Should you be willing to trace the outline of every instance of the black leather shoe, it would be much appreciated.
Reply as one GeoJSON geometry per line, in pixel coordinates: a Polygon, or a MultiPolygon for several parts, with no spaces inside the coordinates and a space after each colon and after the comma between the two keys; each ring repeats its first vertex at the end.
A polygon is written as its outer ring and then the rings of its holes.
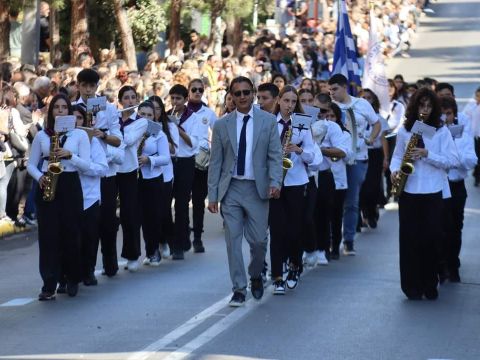
{"type": "Polygon", "coordinates": [[[459,274],[459,272],[458,268],[456,269],[450,269],[448,277],[449,281],[449,282],[456,283],[460,283],[461,281],[459,274]]]}
{"type": "Polygon", "coordinates": [[[61,282],[61,284],[60,282],[57,288],[57,294],[66,294],[66,283],[61,282]]]}
{"type": "Polygon", "coordinates": [[[38,299],[40,301],[44,301],[55,300],[55,292],[43,291],[39,294],[38,299]]]}
{"type": "Polygon", "coordinates": [[[431,300],[436,300],[438,297],[438,291],[436,287],[428,290],[427,291],[426,289],[424,294],[426,299],[431,300]]]}
{"type": "Polygon", "coordinates": [[[77,295],[78,291],[78,284],[76,283],[67,283],[67,294],[71,297],[75,297],[77,295]]]}
{"type": "Polygon", "coordinates": [[[260,277],[255,279],[253,277],[251,280],[251,289],[252,295],[256,300],[260,300],[263,296],[264,292],[263,280],[261,276],[260,277]]]}
{"type": "Polygon", "coordinates": [[[240,307],[244,305],[245,303],[245,295],[242,293],[238,292],[234,292],[234,293],[229,303],[229,306],[232,307],[240,307]]]}
{"type": "Polygon", "coordinates": [[[184,252],[180,250],[176,250],[178,251],[174,251],[172,255],[172,260],[184,260],[184,252]]]}
{"type": "Polygon", "coordinates": [[[194,253],[204,253],[205,251],[205,249],[201,240],[195,240],[194,239],[193,244],[194,253]]]}
{"type": "Polygon", "coordinates": [[[94,274],[95,273],[90,273],[88,276],[83,279],[83,284],[86,286],[95,286],[99,283],[98,282],[94,274]]]}

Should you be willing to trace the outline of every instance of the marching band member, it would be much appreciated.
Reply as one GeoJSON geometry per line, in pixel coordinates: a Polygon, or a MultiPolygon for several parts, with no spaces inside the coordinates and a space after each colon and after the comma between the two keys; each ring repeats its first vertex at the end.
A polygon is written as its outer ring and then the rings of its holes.
{"type": "Polygon", "coordinates": [[[199,141],[199,148],[195,163],[194,177],[192,187],[192,213],[194,238],[193,243],[193,248],[195,253],[204,253],[205,249],[203,245],[202,238],[205,209],[205,202],[208,192],[207,177],[208,179],[208,161],[210,152],[209,135],[213,129],[214,124],[217,119],[216,114],[206,105],[202,101],[205,86],[202,79],[194,79],[189,82],[188,91],[189,89],[187,108],[192,110],[201,122],[201,127],[204,131],[199,141]]]}
{"type": "Polygon", "coordinates": [[[171,209],[174,171],[173,170],[173,163],[172,159],[177,155],[179,139],[179,131],[177,125],[170,120],[166,112],[164,104],[160,97],[156,96],[152,96],[148,99],[154,104],[155,112],[155,121],[161,122],[163,131],[167,137],[170,153],[169,162],[162,169],[163,180],[161,204],[162,212],[160,243],[160,253],[163,259],[171,256],[168,241],[171,241],[174,235],[174,227],[171,209]]]}
{"type": "MultiPolygon", "coordinates": [[[[120,121],[121,132],[123,133],[123,144],[125,147],[125,155],[123,163],[119,167],[117,173],[117,187],[120,200],[120,221],[123,233],[123,245],[121,257],[128,259],[126,267],[131,273],[137,271],[139,266],[138,259],[140,255],[140,226],[138,198],[138,170],[139,166],[137,152],[139,144],[147,129],[148,123],[146,119],[140,118],[132,111],[123,111],[120,121]]],[[[118,96],[119,102],[124,109],[133,106],[137,104],[137,94],[135,90],[132,86],[126,85],[119,90],[118,96]]]]}
{"type": "MultiPolygon", "coordinates": [[[[96,112],[93,116],[92,124],[86,125],[94,127],[93,136],[98,139],[106,155],[109,168],[105,176],[101,178],[100,226],[99,232],[102,255],[104,273],[108,276],[114,276],[118,270],[118,266],[116,244],[116,240],[118,228],[118,221],[116,215],[116,196],[117,192],[116,187],[116,172],[120,163],[123,161],[124,153],[123,147],[120,146],[122,138],[117,110],[115,106],[107,102],[106,109],[96,112]]],[[[91,69],[84,69],[78,73],[77,78],[78,88],[80,96],[74,104],[79,105],[86,111],[88,99],[94,97],[98,88],[99,76],[95,70],[91,69]]]]}
{"type": "Polygon", "coordinates": [[[350,96],[347,92],[348,80],[341,74],[335,74],[329,79],[330,90],[330,94],[332,98],[345,113],[347,119],[346,124],[352,133],[352,142],[351,147],[355,155],[347,165],[347,173],[348,187],[345,201],[343,226],[344,244],[343,253],[348,256],[352,256],[356,254],[354,247],[354,241],[359,213],[359,195],[361,186],[365,178],[368,164],[368,155],[367,146],[373,143],[374,139],[378,136],[381,127],[378,118],[370,104],[364,99],[350,96]],[[372,128],[369,138],[366,137],[366,131],[368,123],[372,128]]]}
{"type": "MultiPolygon", "coordinates": [[[[80,171],[80,180],[82,188],[83,198],[83,210],[81,218],[81,232],[82,264],[82,274],[83,282],[85,286],[97,285],[97,280],[94,274],[97,257],[99,242],[100,210],[101,190],[101,178],[105,176],[108,170],[108,165],[105,152],[98,138],[92,136],[90,144],[90,165],[88,171],[80,171]]],[[[76,127],[87,127],[87,114],[83,107],[79,105],[73,105],[73,114],[76,118],[76,127]]]]}
{"type": "MultiPolygon", "coordinates": [[[[161,130],[156,134],[145,134],[140,143],[138,150],[138,161],[140,168],[138,183],[139,190],[139,199],[141,214],[141,223],[146,250],[146,256],[143,262],[144,265],[159,266],[161,259],[159,248],[161,232],[162,209],[161,205],[163,184],[162,167],[170,162],[170,155],[167,137],[161,130]]],[[[153,103],[149,101],[145,101],[138,106],[138,116],[148,120],[154,121],[155,108],[153,103]]]]}
{"type": "Polygon", "coordinates": [[[178,119],[179,140],[177,156],[175,157],[174,168],[174,174],[173,195],[175,199],[175,234],[172,244],[173,249],[172,260],[184,260],[184,251],[188,251],[191,247],[191,243],[189,237],[189,205],[195,171],[195,157],[198,152],[199,144],[204,135],[204,131],[201,127],[201,121],[192,109],[187,108],[186,103],[188,96],[189,90],[182,85],[177,84],[170,89],[169,93],[173,107],[171,111],[172,115],[178,119]]]}
{"type": "Polygon", "coordinates": [[[38,233],[40,264],[40,272],[43,282],[43,286],[39,297],[40,301],[55,299],[55,291],[61,272],[65,273],[67,284],[67,291],[69,296],[75,296],[78,291],[78,284],[82,278],[81,269],[80,222],[83,206],[82,190],[78,171],[87,171],[90,166],[90,146],[88,137],[85,131],[74,129],[64,134],[54,134],[55,117],[72,114],[72,107],[68,98],[62,94],[58,94],[51,100],[45,125],[45,129],[37,133],[32,144],[27,170],[32,177],[38,182],[39,190],[36,194],[36,201],[38,221],[38,233]],[[63,170],[58,177],[53,201],[45,201],[44,198],[49,180],[47,173],[49,160],[53,158],[60,162],[63,170]],[[58,135],[59,147],[55,149],[51,148],[51,138],[58,135]],[[43,158],[40,169],[36,167],[43,158]]]}
{"type": "Polygon", "coordinates": [[[442,190],[446,181],[448,169],[458,165],[458,157],[454,142],[448,129],[441,124],[441,111],[438,98],[434,92],[427,88],[420,88],[412,98],[407,109],[405,124],[398,130],[397,140],[390,167],[392,174],[392,183],[398,182],[399,171],[404,162],[404,154],[408,151],[407,158],[411,157],[414,163],[414,172],[408,176],[405,187],[399,197],[400,274],[402,290],[409,299],[420,300],[424,295],[427,299],[434,300],[438,297],[437,251],[442,233],[437,221],[442,218],[442,190]],[[411,142],[413,135],[411,131],[416,119],[422,119],[425,124],[435,128],[433,136],[420,136],[418,141],[411,142]]]}
{"type": "Polygon", "coordinates": [[[279,199],[270,199],[269,223],[271,239],[270,246],[271,263],[274,294],[281,295],[285,293],[285,285],[282,275],[283,261],[289,260],[289,269],[286,281],[287,288],[295,289],[299,278],[302,254],[302,245],[301,236],[305,203],[305,197],[306,185],[309,181],[305,164],[310,165],[314,160],[314,144],[311,131],[294,128],[290,118],[293,113],[303,113],[296,89],[292,86],[285,86],[280,92],[275,112],[277,119],[279,135],[284,146],[284,157],[289,157],[293,165],[286,173],[279,199]]]}
{"type": "MultiPolygon", "coordinates": [[[[462,132],[454,140],[457,150],[459,158],[459,165],[449,170],[448,175],[448,179],[451,196],[449,199],[444,199],[445,219],[445,234],[441,261],[446,265],[446,273],[450,282],[460,282],[460,277],[459,272],[460,262],[459,255],[461,250],[462,240],[462,233],[464,214],[464,209],[467,197],[467,192],[465,186],[465,178],[468,176],[468,172],[474,168],[478,161],[474,147],[474,138],[464,126],[462,132]]],[[[453,125],[461,125],[458,119],[458,109],[456,101],[453,97],[440,97],[440,104],[447,128],[453,125]]]]}

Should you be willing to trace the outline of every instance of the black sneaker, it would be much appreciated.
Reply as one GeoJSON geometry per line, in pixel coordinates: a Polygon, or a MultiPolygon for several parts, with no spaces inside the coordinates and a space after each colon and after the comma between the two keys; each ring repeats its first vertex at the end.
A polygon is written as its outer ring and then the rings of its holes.
{"type": "Polygon", "coordinates": [[[149,258],[149,265],[152,266],[159,266],[161,261],[161,256],[159,250],[156,250],[154,254],[154,255],[149,258]]]}
{"type": "Polygon", "coordinates": [[[330,252],[330,260],[339,260],[340,256],[339,254],[339,250],[337,247],[336,249],[332,249],[330,252]]]}
{"type": "Polygon", "coordinates": [[[184,244],[183,249],[184,252],[188,252],[192,247],[192,242],[189,240],[184,244]]]}
{"type": "Polygon", "coordinates": [[[431,300],[436,300],[438,297],[438,291],[436,287],[425,291],[424,296],[425,294],[426,299],[431,300]]]}
{"type": "Polygon", "coordinates": [[[67,294],[71,297],[75,297],[77,295],[78,291],[78,284],[76,283],[70,282],[68,283],[67,284],[67,294]]]}
{"type": "Polygon", "coordinates": [[[280,278],[273,282],[273,294],[276,295],[285,295],[285,282],[280,278]]]}
{"type": "Polygon", "coordinates": [[[181,250],[177,250],[173,252],[172,256],[172,260],[184,260],[184,252],[181,250]]]}
{"type": "Polygon", "coordinates": [[[59,294],[66,294],[66,283],[62,282],[60,282],[57,288],[56,293],[59,294]]]}
{"type": "Polygon", "coordinates": [[[205,249],[201,240],[198,239],[193,241],[193,249],[194,253],[204,253],[205,251],[205,249]]]}
{"type": "Polygon", "coordinates": [[[343,254],[347,256],[355,256],[356,254],[354,247],[352,242],[347,242],[349,243],[344,242],[343,250],[343,254]]]}
{"type": "Polygon", "coordinates": [[[41,301],[46,301],[55,300],[55,292],[43,291],[38,295],[38,300],[41,301]]]}
{"type": "Polygon", "coordinates": [[[291,268],[288,273],[287,276],[286,280],[286,284],[289,289],[293,289],[297,286],[299,277],[299,273],[298,269],[295,269],[291,268]]]}
{"type": "Polygon", "coordinates": [[[21,228],[25,228],[27,224],[24,218],[22,217],[18,219],[15,222],[15,226],[21,228]]]}
{"type": "Polygon", "coordinates": [[[252,295],[256,300],[260,300],[263,296],[264,292],[264,289],[263,280],[261,276],[258,278],[251,278],[251,289],[252,295]]]}
{"type": "Polygon", "coordinates": [[[98,281],[95,276],[93,272],[91,273],[83,279],[83,284],[86,286],[94,286],[98,285],[98,281]]]}
{"type": "Polygon", "coordinates": [[[234,292],[229,304],[230,307],[240,307],[244,305],[245,301],[245,295],[242,293],[238,292],[234,292]]]}
{"type": "Polygon", "coordinates": [[[448,277],[449,281],[449,282],[456,283],[460,283],[461,281],[459,274],[459,272],[458,268],[454,269],[450,269],[448,277]]]}

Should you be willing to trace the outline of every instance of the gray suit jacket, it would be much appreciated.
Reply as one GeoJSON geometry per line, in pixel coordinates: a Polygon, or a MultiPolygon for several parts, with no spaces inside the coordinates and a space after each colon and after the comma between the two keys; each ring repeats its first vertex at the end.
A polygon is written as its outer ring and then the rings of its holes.
{"type": "MultiPolygon", "coordinates": [[[[261,199],[268,199],[270,186],[280,188],[282,180],[282,150],[275,116],[269,113],[253,107],[253,141],[252,158],[255,181],[258,194],[261,199]]],[[[237,142],[237,131],[236,110],[218,120],[214,126],[211,145],[211,155],[208,176],[208,197],[210,202],[221,202],[229,187],[236,164],[238,147],[237,142]]]]}

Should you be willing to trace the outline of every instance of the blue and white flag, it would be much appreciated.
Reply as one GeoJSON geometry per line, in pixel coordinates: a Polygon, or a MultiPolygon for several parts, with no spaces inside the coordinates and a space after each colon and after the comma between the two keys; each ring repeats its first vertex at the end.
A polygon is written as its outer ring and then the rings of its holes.
{"type": "Polygon", "coordinates": [[[340,7],[338,17],[335,43],[334,56],[332,75],[340,73],[344,75],[348,80],[349,84],[349,93],[355,96],[357,92],[355,87],[361,85],[360,72],[357,57],[356,45],[351,32],[349,20],[345,0],[337,0],[341,3],[339,5],[340,7]]]}

